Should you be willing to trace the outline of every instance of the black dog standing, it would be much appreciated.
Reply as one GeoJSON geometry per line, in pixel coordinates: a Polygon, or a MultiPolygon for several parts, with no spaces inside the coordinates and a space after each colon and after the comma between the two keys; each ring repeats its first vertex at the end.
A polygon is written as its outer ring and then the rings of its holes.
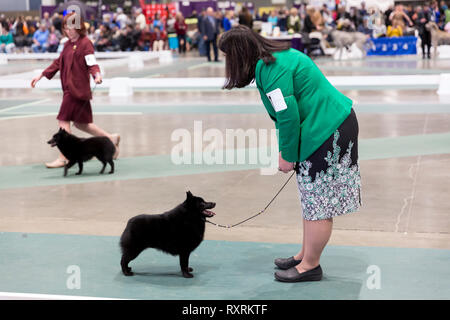
{"type": "Polygon", "coordinates": [[[48,142],[52,147],[57,146],[61,152],[69,161],[64,168],[64,176],[67,176],[68,169],[72,167],[74,164],[78,163],[79,169],[77,175],[81,174],[83,170],[83,162],[90,160],[95,156],[103,165],[100,174],[103,174],[107,163],[111,166],[110,174],[114,173],[114,165],[113,158],[116,148],[113,143],[109,138],[103,136],[99,137],[85,138],[79,138],[65,131],[65,130],[61,128],[48,142]]]}
{"type": "Polygon", "coordinates": [[[147,248],[154,248],[175,256],[179,255],[180,266],[183,276],[187,278],[194,277],[191,273],[193,269],[189,267],[189,259],[190,253],[196,249],[203,240],[205,229],[205,222],[207,217],[213,217],[215,214],[207,209],[215,208],[215,203],[211,202],[205,202],[202,198],[194,196],[188,190],[186,200],[172,210],[159,214],[150,215],[144,214],[133,217],[129,220],[120,240],[120,244],[122,251],[121,268],[125,276],[132,276],[131,268],[128,266],[129,262],[135,259],[141,252],[147,248]]]}

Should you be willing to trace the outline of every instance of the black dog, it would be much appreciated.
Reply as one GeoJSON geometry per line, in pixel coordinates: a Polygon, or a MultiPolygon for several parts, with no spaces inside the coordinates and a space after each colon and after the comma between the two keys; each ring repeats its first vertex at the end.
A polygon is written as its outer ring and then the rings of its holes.
{"type": "Polygon", "coordinates": [[[213,217],[215,214],[207,209],[215,208],[215,203],[209,202],[205,202],[202,198],[194,196],[188,190],[186,200],[182,203],[173,209],[164,213],[155,215],[139,215],[134,217],[129,220],[120,240],[120,244],[122,251],[121,267],[123,273],[127,276],[133,275],[128,263],[133,260],[146,248],[154,248],[175,256],[179,255],[180,266],[183,276],[187,278],[193,278],[192,273],[193,269],[189,267],[189,259],[190,253],[196,249],[203,240],[205,229],[205,221],[207,217],[213,217]]]}
{"type": "Polygon", "coordinates": [[[95,156],[98,160],[102,162],[103,167],[100,173],[103,174],[107,163],[111,166],[110,174],[114,173],[114,165],[113,158],[115,151],[115,147],[112,141],[107,137],[79,138],[67,132],[61,127],[58,132],[48,142],[52,147],[57,146],[61,152],[69,161],[64,168],[64,176],[67,176],[68,169],[72,167],[76,163],[78,163],[79,169],[77,175],[81,174],[83,170],[83,162],[87,161],[95,156]]]}

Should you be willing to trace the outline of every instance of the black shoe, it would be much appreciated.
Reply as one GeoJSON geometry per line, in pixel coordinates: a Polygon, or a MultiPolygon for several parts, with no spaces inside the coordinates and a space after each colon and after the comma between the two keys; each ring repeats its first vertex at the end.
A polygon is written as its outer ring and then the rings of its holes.
{"type": "Polygon", "coordinates": [[[323,273],[321,268],[319,264],[316,268],[307,271],[302,273],[299,273],[295,267],[293,267],[287,270],[283,271],[277,271],[275,274],[275,279],[282,282],[293,282],[316,281],[320,281],[322,278],[323,273]]]}
{"type": "Polygon", "coordinates": [[[286,270],[296,266],[302,261],[300,260],[295,260],[294,257],[289,257],[291,258],[279,258],[275,259],[274,263],[279,269],[286,270]]]}

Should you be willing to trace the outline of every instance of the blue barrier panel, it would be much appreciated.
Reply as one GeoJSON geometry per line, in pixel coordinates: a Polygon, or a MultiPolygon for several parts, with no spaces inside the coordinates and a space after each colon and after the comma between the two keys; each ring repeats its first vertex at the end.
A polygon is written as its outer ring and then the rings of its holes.
{"type": "Polygon", "coordinates": [[[407,36],[405,37],[384,37],[375,39],[373,38],[369,40],[373,42],[372,43],[369,50],[367,51],[367,55],[398,55],[417,54],[417,49],[416,45],[417,39],[415,36],[407,36]]]}

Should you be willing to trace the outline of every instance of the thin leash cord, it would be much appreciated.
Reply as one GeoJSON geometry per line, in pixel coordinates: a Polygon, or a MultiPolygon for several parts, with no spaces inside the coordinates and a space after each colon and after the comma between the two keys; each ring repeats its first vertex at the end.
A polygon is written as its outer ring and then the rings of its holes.
{"type": "Polygon", "coordinates": [[[298,163],[296,163],[296,166],[294,171],[280,189],[276,194],[270,201],[263,210],[260,211],[256,214],[244,220],[232,225],[223,225],[212,222],[208,220],[205,220],[205,221],[218,227],[225,228],[232,228],[244,223],[258,216],[266,211],[266,210],[273,202],[285,187],[291,179],[294,174],[298,172],[298,163]]]}

